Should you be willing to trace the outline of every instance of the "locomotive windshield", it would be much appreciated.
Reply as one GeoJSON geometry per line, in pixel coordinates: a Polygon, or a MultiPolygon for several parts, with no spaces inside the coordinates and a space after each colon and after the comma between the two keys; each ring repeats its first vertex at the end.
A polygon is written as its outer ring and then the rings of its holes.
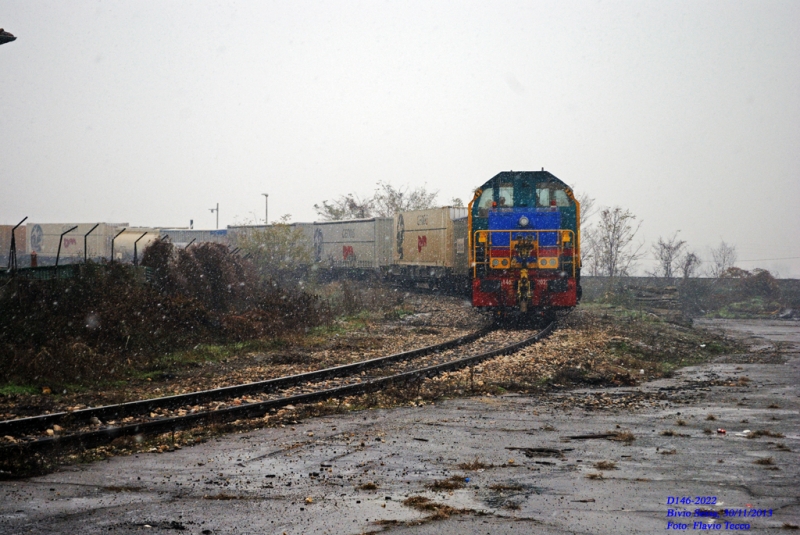
{"type": "Polygon", "coordinates": [[[572,203],[563,184],[549,180],[537,181],[517,178],[509,181],[497,181],[491,186],[485,188],[476,202],[478,217],[487,217],[490,209],[496,209],[520,207],[542,208],[561,207],[570,207],[572,203]]]}

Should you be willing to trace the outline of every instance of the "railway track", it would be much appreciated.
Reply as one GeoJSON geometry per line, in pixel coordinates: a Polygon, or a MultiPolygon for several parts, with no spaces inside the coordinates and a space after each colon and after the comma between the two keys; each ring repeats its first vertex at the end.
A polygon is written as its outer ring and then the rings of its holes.
{"type": "Polygon", "coordinates": [[[356,363],[280,378],[211,390],[113,405],[4,421],[0,421],[0,436],[12,436],[16,442],[0,446],[0,459],[37,453],[92,448],[106,444],[122,436],[153,435],[238,419],[259,417],[282,407],[368,393],[392,386],[462,368],[499,355],[511,353],[538,341],[551,332],[556,324],[552,322],[539,331],[501,331],[491,327],[436,345],[356,363]],[[45,432],[57,425],[62,431],[51,436],[45,432]]]}

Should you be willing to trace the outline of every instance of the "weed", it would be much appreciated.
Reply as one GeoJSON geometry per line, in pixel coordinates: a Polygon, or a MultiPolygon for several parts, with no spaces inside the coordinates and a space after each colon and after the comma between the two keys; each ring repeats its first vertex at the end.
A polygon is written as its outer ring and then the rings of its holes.
{"type": "Polygon", "coordinates": [[[0,296],[0,347],[0,381],[11,384],[45,383],[57,390],[68,383],[83,385],[116,380],[125,375],[179,363],[187,356],[198,360],[226,358],[226,354],[244,351],[246,346],[229,345],[291,332],[299,332],[326,322],[330,317],[330,308],[320,298],[304,292],[261,281],[251,263],[231,254],[222,244],[204,243],[188,249],[177,250],[167,240],[156,240],[144,253],[142,264],[152,270],[152,279],[145,284],[140,272],[126,265],[89,263],[75,266],[75,277],[45,282],[21,278],[10,279],[0,296]],[[199,353],[188,355],[181,352],[196,347],[199,353]]]}
{"type": "Polygon", "coordinates": [[[456,509],[448,505],[436,503],[425,497],[421,496],[412,496],[401,502],[405,505],[421,511],[434,513],[427,520],[444,520],[455,514],[465,514],[474,513],[474,510],[464,509],[456,509]]]}
{"type": "Polygon", "coordinates": [[[668,429],[669,430],[665,430],[661,431],[660,435],[665,436],[675,436],[676,434],[676,432],[674,430],[668,429]]]}
{"type": "Polygon", "coordinates": [[[430,489],[439,491],[444,490],[454,490],[463,488],[465,485],[465,478],[461,476],[453,476],[449,478],[444,480],[438,480],[428,485],[430,489]]]}
{"type": "Polygon", "coordinates": [[[775,432],[768,430],[758,430],[750,433],[747,436],[748,439],[754,439],[763,436],[778,438],[784,438],[785,436],[784,434],[775,432]]]}
{"type": "Polygon", "coordinates": [[[616,468],[616,462],[610,461],[601,461],[594,463],[594,465],[595,469],[600,470],[615,470],[616,468]]]}
{"type": "Polygon", "coordinates": [[[39,389],[34,386],[26,386],[11,384],[10,384],[0,387],[0,395],[9,396],[13,395],[26,394],[35,394],[39,393],[39,389]]]}
{"type": "Polygon", "coordinates": [[[672,449],[670,450],[663,450],[659,451],[660,454],[665,455],[673,455],[677,453],[677,451],[676,449],[672,449]]]}
{"type": "Polygon", "coordinates": [[[713,434],[713,430],[709,428],[704,428],[703,431],[704,434],[709,435],[713,434]]]}
{"type": "Polygon", "coordinates": [[[774,461],[772,457],[766,457],[764,458],[760,458],[754,461],[754,464],[765,466],[773,465],[774,461]]]}
{"type": "Polygon", "coordinates": [[[464,462],[457,465],[457,467],[463,470],[474,471],[482,469],[491,468],[494,466],[491,464],[486,464],[482,462],[476,457],[473,461],[464,462]]]}
{"type": "Polygon", "coordinates": [[[707,421],[715,421],[717,418],[712,414],[708,414],[706,418],[707,421]]]}
{"type": "Polygon", "coordinates": [[[686,421],[682,419],[678,419],[676,422],[676,425],[681,426],[686,426],[687,424],[687,422],[686,421]]]}
{"type": "Polygon", "coordinates": [[[632,432],[628,431],[619,431],[615,432],[612,432],[614,436],[611,437],[610,440],[628,443],[635,441],[635,436],[632,432]]]}
{"type": "Polygon", "coordinates": [[[358,487],[359,490],[370,490],[368,491],[377,490],[378,486],[373,482],[368,482],[363,484],[358,487]]]}

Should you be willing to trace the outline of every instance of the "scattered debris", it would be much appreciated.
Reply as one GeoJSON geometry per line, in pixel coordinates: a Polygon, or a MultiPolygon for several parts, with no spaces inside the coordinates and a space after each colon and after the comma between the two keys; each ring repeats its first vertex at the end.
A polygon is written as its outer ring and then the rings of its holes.
{"type": "Polygon", "coordinates": [[[564,451],[573,451],[572,448],[562,450],[551,448],[542,448],[544,447],[536,448],[514,447],[507,447],[504,449],[511,450],[522,451],[525,456],[530,458],[535,457],[555,457],[564,458],[564,451]]]}
{"type": "Polygon", "coordinates": [[[616,462],[610,461],[601,461],[594,463],[594,465],[595,469],[600,470],[615,470],[616,468],[616,462]]]}
{"type": "Polygon", "coordinates": [[[433,490],[439,491],[444,490],[454,490],[463,488],[465,485],[465,478],[462,476],[453,476],[449,478],[444,480],[438,480],[426,486],[433,490]]]}

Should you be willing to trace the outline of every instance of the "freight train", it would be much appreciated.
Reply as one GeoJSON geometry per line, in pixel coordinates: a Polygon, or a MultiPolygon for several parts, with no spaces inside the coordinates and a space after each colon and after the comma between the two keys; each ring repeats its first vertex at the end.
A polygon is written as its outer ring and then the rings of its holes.
{"type": "MultiPolygon", "coordinates": [[[[309,268],[326,272],[378,276],[399,284],[463,291],[470,295],[473,306],[499,313],[547,314],[576,306],[581,296],[580,275],[580,205],[569,187],[549,172],[543,170],[534,172],[501,172],[477,189],[468,207],[444,207],[399,213],[393,218],[375,218],[355,220],[288,224],[292,239],[297,247],[309,251],[298,262],[309,268]]],[[[140,250],[158,236],[167,237],[178,246],[211,241],[225,243],[234,251],[267,226],[233,226],[217,231],[182,229],[129,229],[118,235],[127,225],[100,224],[95,231],[91,225],[80,225],[67,236],[74,236],[65,242],[62,233],[73,226],[31,224],[19,236],[27,251],[36,252],[47,263],[54,259],[59,245],[63,262],[80,261],[84,255],[84,240],[90,257],[107,258],[124,261],[132,260],[136,240],[140,250]]],[[[8,241],[1,231],[0,242],[8,241]]]]}
{"type": "MultiPolygon", "coordinates": [[[[304,242],[312,252],[310,263],[331,272],[374,274],[400,284],[423,284],[431,288],[462,289],[471,296],[473,306],[501,314],[512,312],[543,315],[576,306],[581,296],[580,275],[580,205],[569,187],[548,171],[532,172],[501,172],[477,189],[468,207],[444,207],[399,213],[393,218],[375,218],[356,220],[290,224],[297,233],[297,241],[304,242]]],[[[254,227],[228,227],[228,238],[232,245],[245,233],[253,231],[254,227]]]]}

